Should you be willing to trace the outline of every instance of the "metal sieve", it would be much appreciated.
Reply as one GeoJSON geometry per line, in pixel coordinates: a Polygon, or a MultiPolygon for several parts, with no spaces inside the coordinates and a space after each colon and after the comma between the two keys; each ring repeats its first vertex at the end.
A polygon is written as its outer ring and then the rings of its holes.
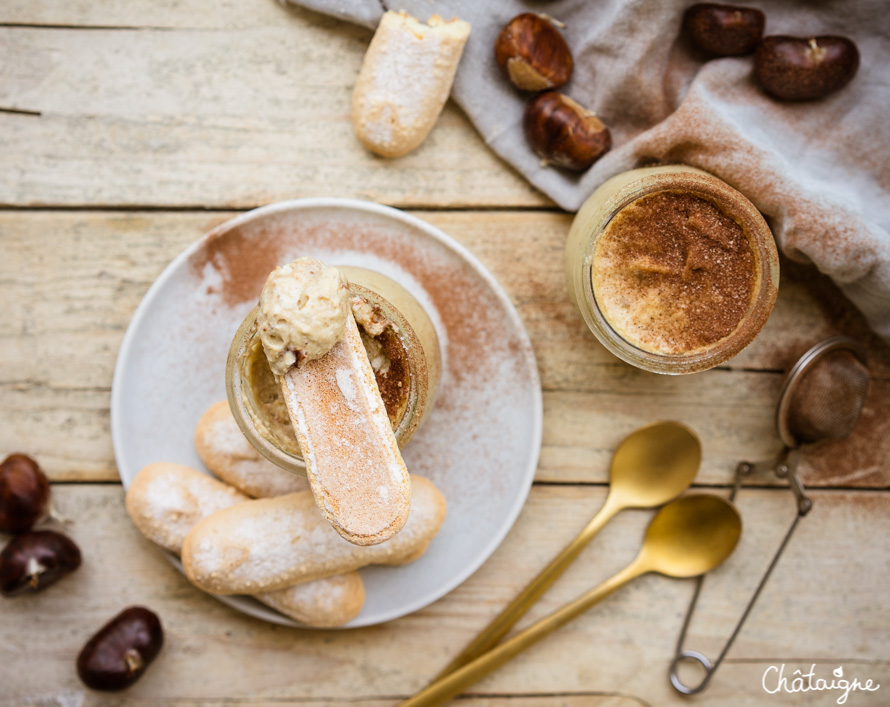
{"type": "Polygon", "coordinates": [[[869,376],[863,348],[855,341],[847,337],[834,337],[818,343],[798,360],[784,381],[777,408],[776,423],[780,438],[787,447],[795,448],[802,444],[813,443],[826,439],[842,439],[851,433],[861,414],[869,383],[869,376]]]}
{"type": "Polygon", "coordinates": [[[688,628],[702,588],[704,577],[699,578],[680,633],[674,658],[669,671],[671,685],[681,694],[694,695],[704,690],[731,647],[789,541],[800,519],[812,509],[812,501],[808,496],[796,472],[801,445],[816,443],[828,439],[840,439],[849,435],[860,417],[868,389],[869,377],[864,348],[850,337],[836,336],[822,341],[811,348],[794,364],[783,382],[776,411],[776,426],[784,447],[776,459],[758,463],[742,462],[737,465],[730,500],[734,500],[745,478],[756,472],[771,472],[787,480],[797,502],[798,512],[725,645],[713,664],[700,652],[682,649],[688,628]],[[678,674],[678,666],[685,661],[696,661],[705,671],[704,677],[698,685],[691,687],[683,683],[678,674]]]}

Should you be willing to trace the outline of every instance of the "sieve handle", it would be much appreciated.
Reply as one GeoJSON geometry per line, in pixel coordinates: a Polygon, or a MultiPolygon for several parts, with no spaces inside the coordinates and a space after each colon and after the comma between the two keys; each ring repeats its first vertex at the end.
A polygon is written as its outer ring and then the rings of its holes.
{"type": "Polygon", "coordinates": [[[699,693],[706,688],[717,665],[712,665],[707,657],[703,654],[697,651],[689,650],[685,650],[676,654],[671,664],[669,672],[671,684],[676,691],[684,695],[694,695],[699,693]],[[679,663],[684,662],[694,661],[699,663],[705,672],[704,676],[700,682],[695,686],[691,687],[682,682],[678,672],[679,663]]]}
{"type": "Polygon", "coordinates": [[[775,472],[778,477],[787,479],[797,502],[799,517],[805,516],[812,509],[813,503],[806,491],[797,473],[797,469],[800,453],[798,449],[786,449],[775,467],[775,472]]]}

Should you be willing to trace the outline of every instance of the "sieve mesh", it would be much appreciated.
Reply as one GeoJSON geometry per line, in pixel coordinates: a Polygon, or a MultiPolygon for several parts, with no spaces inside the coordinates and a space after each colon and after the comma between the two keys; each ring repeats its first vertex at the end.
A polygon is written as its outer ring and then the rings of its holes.
{"type": "Polygon", "coordinates": [[[789,432],[801,443],[811,443],[826,439],[837,439],[846,437],[851,433],[861,414],[865,400],[869,382],[869,373],[867,368],[851,351],[842,349],[829,352],[814,360],[810,366],[802,372],[790,394],[787,424],[789,432]]]}

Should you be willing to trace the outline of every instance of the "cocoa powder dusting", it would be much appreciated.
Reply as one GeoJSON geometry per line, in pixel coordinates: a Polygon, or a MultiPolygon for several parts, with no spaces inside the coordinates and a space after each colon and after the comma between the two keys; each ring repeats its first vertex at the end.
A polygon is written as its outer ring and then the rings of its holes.
{"type": "Polygon", "coordinates": [[[628,205],[613,219],[599,243],[594,262],[593,285],[597,300],[607,319],[620,335],[638,347],[660,354],[683,354],[710,346],[733,333],[750,309],[757,281],[757,264],[750,240],[744,229],[709,200],[688,192],[663,191],[643,197],[628,205]]]}
{"type": "MultiPolygon", "coordinates": [[[[337,250],[379,253],[408,272],[421,283],[437,310],[448,338],[449,374],[458,382],[466,378],[484,377],[494,351],[508,352],[511,346],[523,345],[517,342],[495,340],[492,333],[503,331],[503,325],[490,319],[501,311],[485,283],[477,278],[468,276],[465,265],[458,259],[431,257],[428,247],[420,241],[415,248],[400,239],[400,248],[393,249],[393,236],[384,228],[369,226],[361,218],[348,225],[341,220],[334,235],[328,224],[307,217],[298,227],[301,252],[293,252],[295,222],[272,216],[226,230],[226,223],[209,235],[206,245],[192,259],[189,266],[200,278],[208,266],[213,267],[222,279],[221,292],[216,293],[228,307],[258,298],[268,275],[275,267],[300,255],[313,254],[334,244],[337,250]]],[[[447,403],[448,395],[440,395],[439,403],[447,403]]],[[[521,366],[522,358],[509,356],[521,366]]]]}
{"type": "MultiPolygon", "coordinates": [[[[402,241],[397,249],[392,248],[392,236],[383,229],[366,226],[359,221],[350,228],[340,228],[336,237],[338,248],[384,254],[386,258],[411,274],[423,287],[440,317],[447,340],[447,359],[447,372],[454,382],[482,385],[493,355],[508,353],[514,340],[501,340],[499,334],[505,329],[501,321],[493,319],[500,314],[500,307],[494,305],[492,292],[479,278],[469,275],[465,264],[453,258],[430,257],[428,247],[421,241],[414,248],[402,241]]],[[[302,237],[308,248],[316,248],[329,238],[328,228],[307,226],[302,237]]],[[[449,405],[451,399],[446,386],[442,386],[435,406],[449,405]]],[[[510,359],[521,365],[522,360],[511,355],[510,359]]]]}
{"type": "Polygon", "coordinates": [[[216,293],[228,307],[250,300],[258,300],[269,273],[276,267],[283,264],[283,252],[286,241],[271,229],[253,224],[248,224],[229,230],[225,224],[208,235],[206,243],[190,260],[190,268],[200,278],[208,266],[213,267],[220,275],[222,282],[220,291],[216,293]]]}

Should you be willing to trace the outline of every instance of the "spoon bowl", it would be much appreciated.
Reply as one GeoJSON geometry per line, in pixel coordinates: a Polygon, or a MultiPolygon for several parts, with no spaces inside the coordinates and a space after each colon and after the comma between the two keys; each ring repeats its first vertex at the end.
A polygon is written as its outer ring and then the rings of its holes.
{"type": "Polygon", "coordinates": [[[735,506],[720,497],[704,494],[692,494],[677,500],[664,507],[653,519],[647,530],[640,557],[649,570],[676,578],[687,578],[702,575],[720,565],[732,552],[738,543],[742,529],[741,517],[735,506]]]}
{"type": "Polygon", "coordinates": [[[699,468],[702,454],[700,440],[689,428],[679,422],[663,421],[640,428],[626,437],[617,448],[610,465],[610,500],[622,507],[646,508],[660,506],[674,499],[690,486],[699,468]]]}

